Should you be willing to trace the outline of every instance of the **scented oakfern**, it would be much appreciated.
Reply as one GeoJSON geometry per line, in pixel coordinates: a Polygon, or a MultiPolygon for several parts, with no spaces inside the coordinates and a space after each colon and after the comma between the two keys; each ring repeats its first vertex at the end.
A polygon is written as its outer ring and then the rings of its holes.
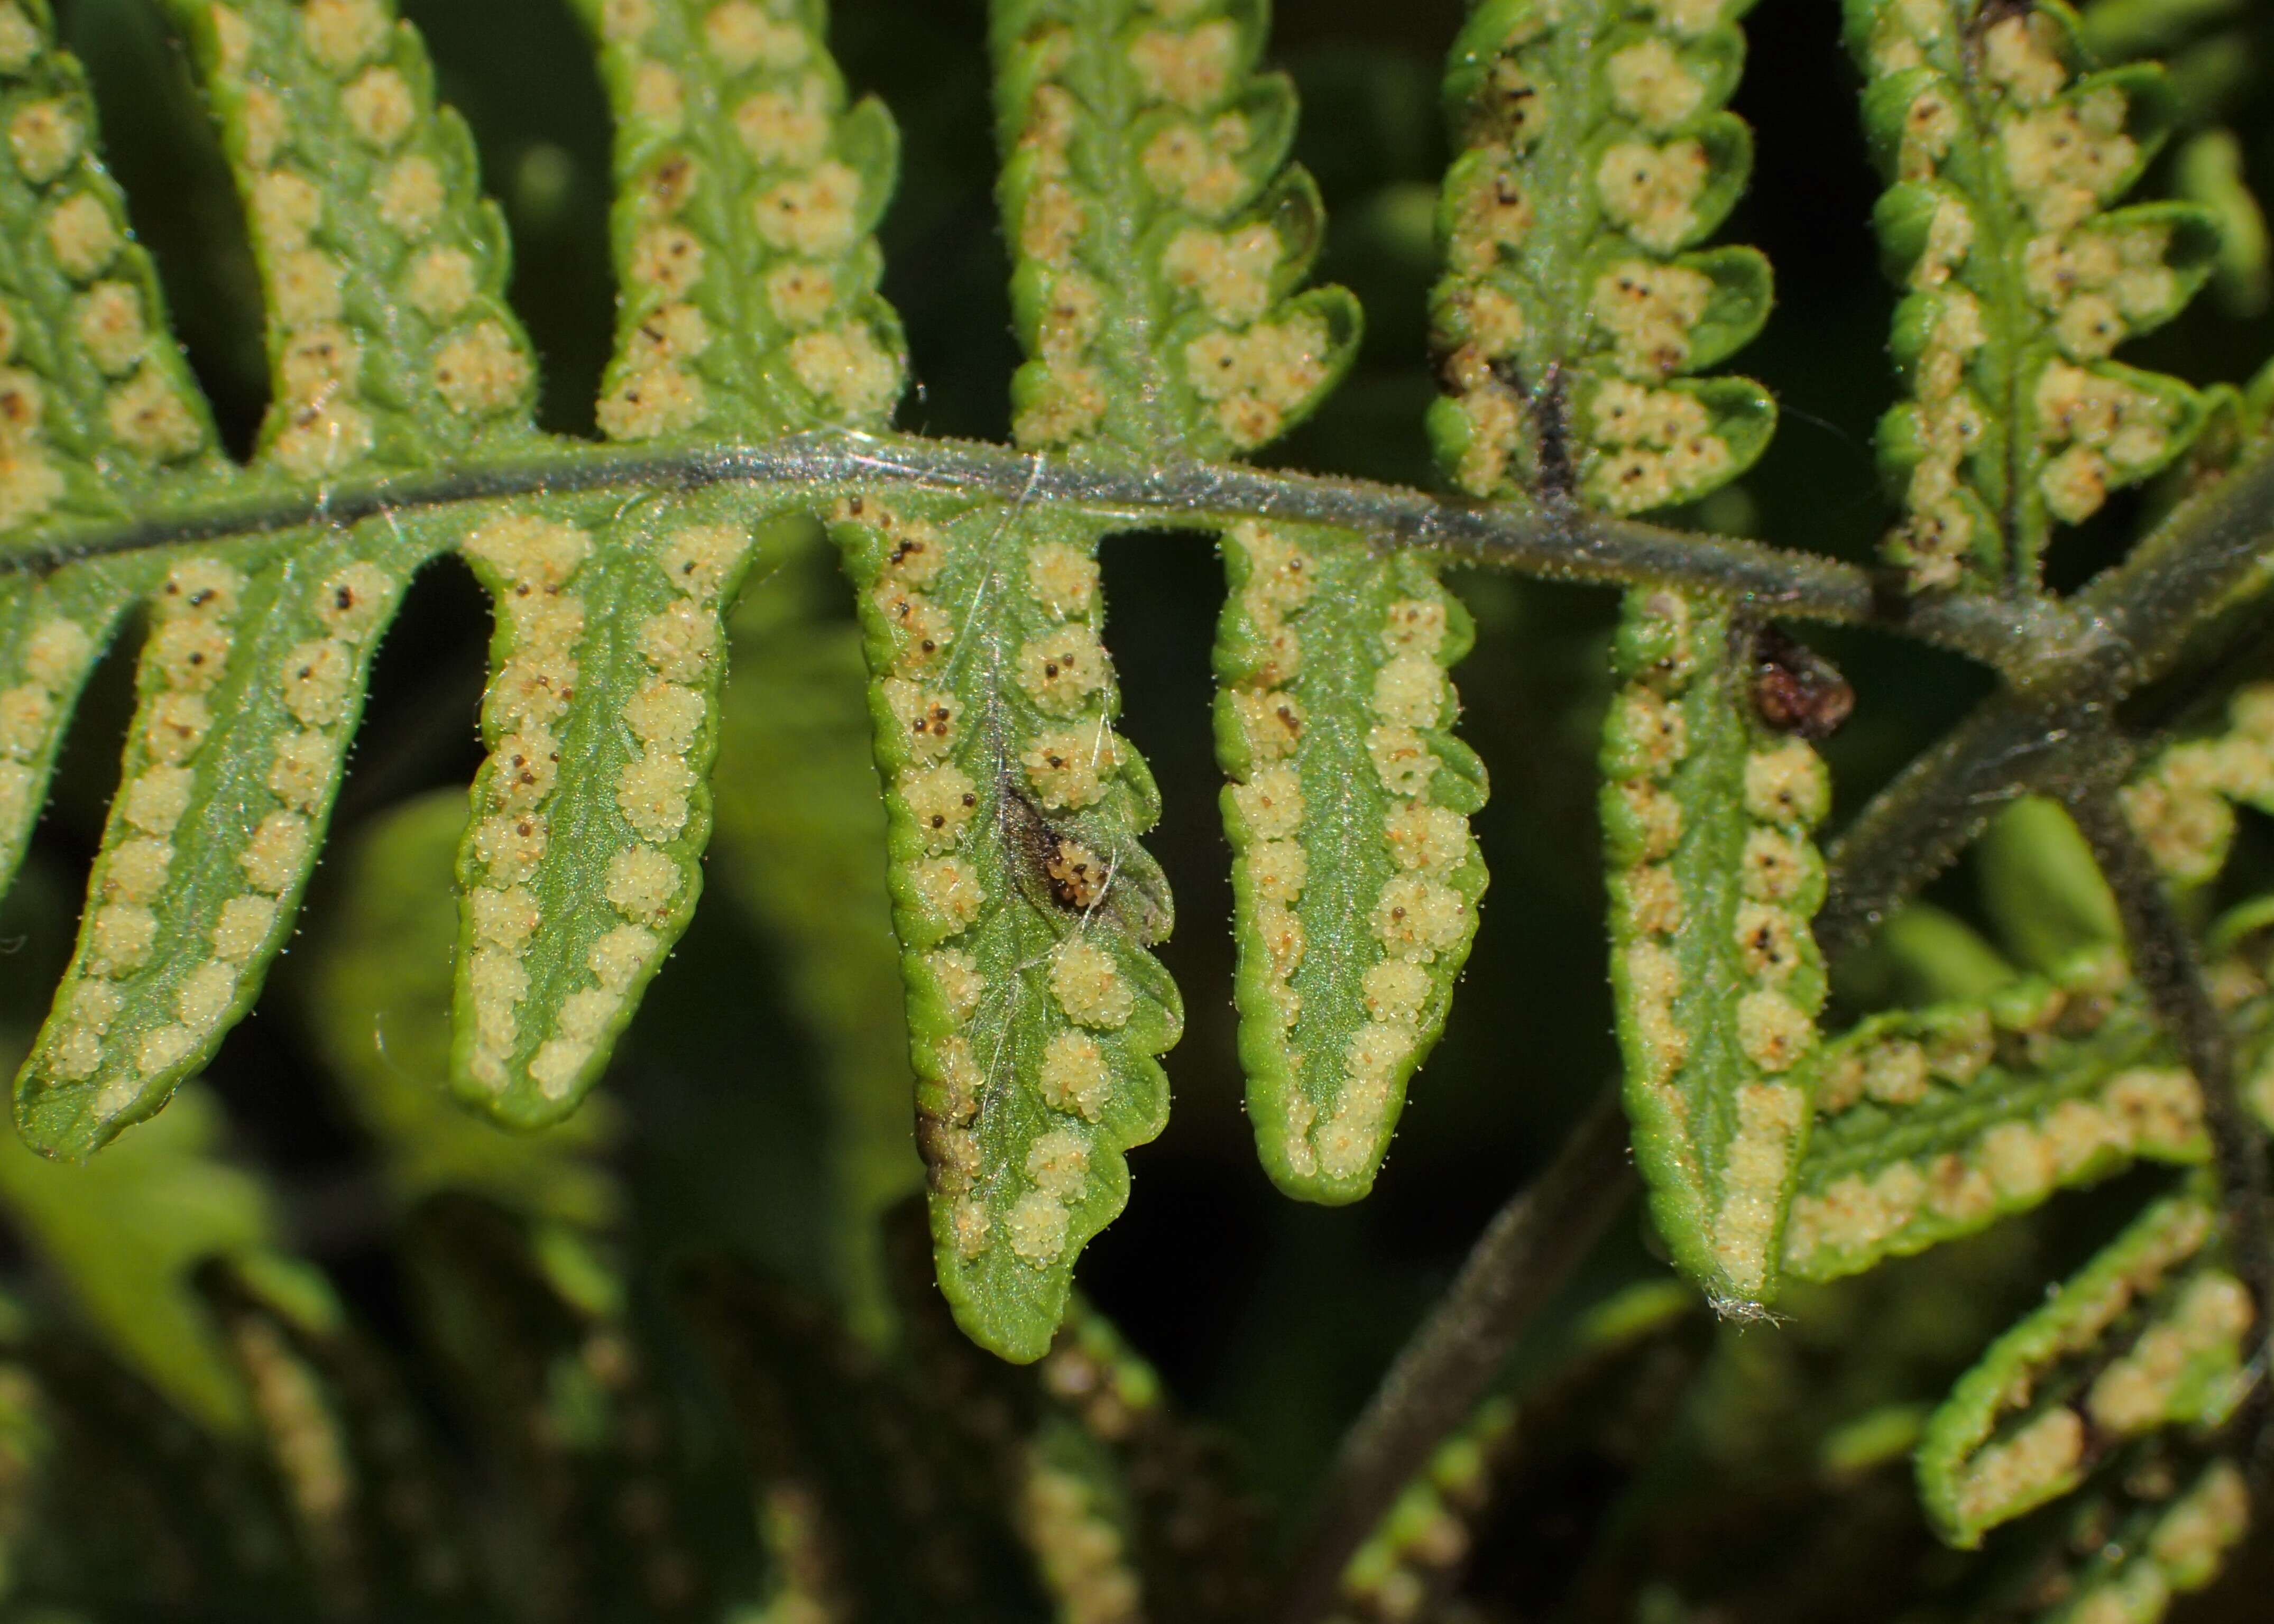
{"type": "MultiPolygon", "coordinates": [[[[1962,1548],[2068,1500],[2092,1528],[2028,1595],[2034,1616],[2142,1624],[2214,1577],[2263,1499],[2273,1451],[2263,1349],[2274,1289],[2274,921],[2236,810],[2274,814],[2274,689],[2244,679],[2274,529],[2273,370],[2251,387],[2195,383],[2114,359],[2216,279],[2240,306],[2264,297],[2264,222],[2208,91],[2176,87],[2148,55],[2210,22],[2186,0],[1849,0],[1864,130],[1886,186],[1871,221],[1896,287],[1882,569],[1713,534],[1740,521],[1779,409],[1764,385],[1718,369],[1765,329],[1769,262],[1710,244],[1745,194],[1744,0],[1482,0],[1453,39],[1442,87],[1452,155],[1437,192],[1423,420],[1446,494],[1254,467],[1360,364],[1357,297],[1311,280],[1329,239],[1261,0],[995,0],[988,21],[1002,240],[1021,360],[1006,383],[1011,447],[893,432],[914,370],[877,237],[901,161],[892,116],[831,56],[822,0],[575,0],[614,119],[614,345],[592,408],[599,440],[543,432],[503,220],[416,31],[382,0],[158,0],[188,47],[259,274],[270,404],[238,460],[170,328],[46,0],[0,0],[0,883],[28,841],[106,650],[135,661],[116,790],[91,858],[75,942],[24,1051],[0,1195],[135,1375],[215,1440],[257,1439],[290,1592],[338,1613],[471,1604],[461,1487],[406,1380],[285,1241],[256,1184],[218,1161],[198,1079],[298,928],[374,663],[420,572],[455,554],[486,594],[493,623],[473,779],[395,809],[349,850],[344,918],[296,993],[411,1239],[409,1272],[484,1458],[524,1489],[550,1613],[584,1594],[654,1616],[998,1617],[991,1595],[1074,1620],[1252,1617],[1263,1571],[1215,1451],[1075,1287],[1082,1250],[1130,1199],[1130,1153],[1163,1132],[1185,999],[1157,953],[1176,909],[1148,849],[1164,811],[1125,728],[1101,545],[1132,530],[1196,530],[1220,551],[1213,732],[1232,903],[1231,989],[1256,1151],[1271,1183],[1302,1201],[1355,1201],[1382,1177],[1415,1072],[1445,1031],[1486,891],[1487,763],[1455,733],[1477,619],[1441,577],[1456,562],[1619,587],[1596,762],[1625,1136],[1586,1131],[1482,1244],[1331,1480],[1289,1619],[1385,1619],[1442,1606],[1473,1526],[1541,1489],[1551,1444],[1601,1464],[1602,1393],[1708,1359],[1699,1298],[1740,1324],[2046,1207],[2058,1192],[2184,1169],[1933,1405],[1868,1416],[1825,1446],[1839,1471],[1916,1449],[1920,1503],[1962,1548]],[[787,998],[825,1052],[829,1193],[808,1214],[833,1311],[626,1220],[591,1095],[657,977],[696,924],[715,820],[726,906],[786,948],[787,998]],[[1780,620],[1871,627],[1970,657],[2002,689],[1818,850],[1836,790],[1818,748],[1859,701],[1780,620]],[[1622,1192],[1628,1147],[1680,1284],[1611,1297],[1551,1348],[1506,1359],[1622,1192]],[[699,1355],[759,1510],[741,1535],[706,1524],[723,1465],[683,1445],[666,1389],[699,1355]],[[2067,597],[2063,530],[2154,517],[2123,560],[2067,597]],[[1978,834],[1977,912],[1998,939],[1912,898],[1978,834]],[[2181,200],[2127,201],[2176,130],[2181,200]]],[[[120,1424],[64,1353],[0,1326],[0,1403],[58,1505],[101,1497],[56,1438],[120,1424]]],[[[1743,1396],[1723,1347],[1694,1428],[1708,1439],[1743,1396]]],[[[240,1583],[235,1553],[191,1564],[212,1594],[240,1583]]]]}

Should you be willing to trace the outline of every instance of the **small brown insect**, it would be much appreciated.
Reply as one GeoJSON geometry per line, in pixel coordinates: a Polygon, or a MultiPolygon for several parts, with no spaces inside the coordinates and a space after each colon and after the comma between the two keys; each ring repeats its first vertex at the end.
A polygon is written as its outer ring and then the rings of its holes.
{"type": "Polygon", "coordinates": [[[1844,723],[1854,709],[1855,692],[1836,667],[1823,657],[1772,626],[1764,625],[1755,632],[1751,648],[1753,702],[1761,720],[1773,729],[1813,741],[1827,738],[1844,723]]]}

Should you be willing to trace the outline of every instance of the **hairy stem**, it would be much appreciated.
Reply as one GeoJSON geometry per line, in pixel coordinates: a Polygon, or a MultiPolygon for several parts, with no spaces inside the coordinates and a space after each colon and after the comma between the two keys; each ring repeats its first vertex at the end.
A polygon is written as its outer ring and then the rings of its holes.
{"type": "Polygon", "coordinates": [[[2116,743],[2105,721],[2117,705],[2204,650],[2204,629],[2218,625],[2230,643],[2253,634],[2265,617],[2231,614],[2263,590],[2274,538],[2274,440],[2268,440],[2232,473],[2182,505],[2121,563],[2100,574],[2074,601],[2085,623],[2065,645],[2017,646],[2002,664],[2011,684],[1897,777],[1849,823],[1831,849],[1834,875],[1815,931],[1827,958],[1854,948],[1891,912],[1955,860],[1999,808],[2019,796],[2042,791],[2060,794],[2062,779],[2100,766],[2096,739],[2116,743]]]}
{"type": "Polygon", "coordinates": [[[1539,1310],[1563,1283],[1636,1188],[1623,1116],[1615,1092],[1594,1106],[1541,1176],[1500,1210],[1475,1243],[1453,1284],[1400,1354],[1343,1445],[1276,1616],[1281,1624],[1316,1624],[1333,1611],[1346,1564],[1438,1445],[1472,1413],[1539,1310]]]}
{"type": "Polygon", "coordinates": [[[629,492],[684,490],[728,483],[770,488],[778,506],[829,502],[845,492],[903,485],[1050,503],[1146,526],[1210,525],[1250,516],[1339,526],[1396,545],[1555,581],[1608,585],[1669,583],[1716,597],[1743,598],[1780,617],[1888,629],[2000,669],[2068,648],[2087,628],[2060,605],[1965,595],[1906,600],[1869,571],[1828,558],[1592,514],[1565,502],[1479,504],[1374,483],[1201,462],[1140,467],[1101,459],[1062,460],[973,442],[826,432],[755,445],[665,450],[606,448],[562,440],[533,453],[339,484],[314,493],[291,486],[200,500],[147,520],[55,528],[31,547],[0,554],[0,573],[49,569],[78,558],[368,519],[490,499],[622,487],[629,492]]]}
{"type": "MultiPolygon", "coordinates": [[[[2251,1295],[2262,1343],[2274,1323],[2274,1192],[2270,1192],[2264,1137],[2239,1095],[2231,1035],[2208,989],[2194,938],[2172,906],[2161,877],[2114,797],[2131,752],[2106,729],[2097,729],[2097,760],[2109,768],[2072,786],[2065,800],[2114,893],[2134,971],[2201,1090],[2225,1217],[2226,1239],[2236,1271],[2251,1295]]],[[[2263,1485],[2274,1469],[2274,1410],[2262,1372],[2237,1419],[2256,1479],[2263,1485]]]]}
{"type": "Polygon", "coordinates": [[[2024,795],[2051,788],[2076,768],[2082,753],[2074,705],[2045,703],[2009,691],[1987,701],[1929,751],[1912,762],[1857,814],[1827,850],[1828,880],[1826,901],[1814,923],[1816,940],[1828,959],[1859,947],[1885,919],[1959,858],[1999,809],[2024,795]]]}
{"type": "Polygon", "coordinates": [[[2203,627],[2237,603],[2266,591],[2270,555],[2274,553],[2274,436],[2267,437],[2228,474],[2182,504],[2120,564],[2097,576],[2073,602],[2129,652],[2130,666],[2124,689],[2127,694],[2169,673],[2188,655],[2203,627]]]}

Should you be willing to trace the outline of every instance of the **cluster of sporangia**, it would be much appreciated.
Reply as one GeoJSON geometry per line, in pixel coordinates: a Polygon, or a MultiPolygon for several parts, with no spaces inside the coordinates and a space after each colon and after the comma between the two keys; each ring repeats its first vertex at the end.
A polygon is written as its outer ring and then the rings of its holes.
{"type": "Polygon", "coordinates": [[[1676,592],[1635,595],[1615,650],[1623,686],[1606,726],[1604,814],[1621,996],[1630,1061],[1629,1088],[1675,1145],[1704,1147],[1721,1132],[1719,1181],[1697,1162],[1700,1149],[1678,1151],[1675,1177],[1697,1192],[1721,1289],[1748,1301],[1765,1291],[1808,1099],[1792,1073],[1814,1049],[1825,976],[1807,925],[1822,898],[1823,867],[1809,835],[1829,808],[1830,786],[1823,763],[1803,739],[1771,731],[1752,710],[1753,649],[1724,611],[1703,611],[1676,592]],[[1714,1101],[1698,1092],[1690,1071],[1714,1022],[1698,1011],[1736,991],[1731,1033],[1740,1076],[1727,1130],[1710,1121],[1714,1101]],[[1718,800],[1695,780],[1727,762],[1743,816],[1733,831],[1719,835],[1701,811],[1718,800]],[[1734,907],[1703,892],[1702,880],[1734,859],[1740,898],[1734,907]],[[1676,948],[1720,929],[1730,938],[1701,966],[1676,948]],[[1724,974],[1736,983],[1728,989],[1692,983],[1724,974]]]}
{"type": "MultiPolygon", "coordinates": [[[[1808,921],[1829,785],[1809,741],[1832,723],[1768,634],[1721,605],[1638,590],[1619,640],[1603,754],[1615,978],[1638,1158],[1683,1269],[1727,1305],[1917,1250],[2138,1156],[2199,1161],[2203,1108],[2108,956],[2024,981],[1984,1006],[1901,1011],[1818,1050],[1824,980],[1808,921]]],[[[1047,1347],[1074,1251],[1119,1205],[1119,1151],[1158,1131],[1174,989],[1141,950],[1166,928],[1138,846],[1158,808],[1145,767],[1117,733],[1089,518],[909,494],[848,496],[830,516],[861,596],[945,1282],[996,1345],[1047,1347]]],[[[1685,377],[1717,363],[1759,327],[1770,300],[1765,262],[1695,245],[1743,188],[1750,137],[1724,109],[1744,48],[1733,0],[1492,0],[1465,27],[1449,81],[1459,155],[1440,210],[1449,267],[1432,308],[1443,388],[1430,426],[1449,478],[1472,494],[1575,500],[1630,514],[1706,495],[1751,464],[1775,415],[1744,379],[1685,377]]],[[[2201,279],[2209,228],[2175,206],[2112,211],[2160,134],[2152,73],[2081,75],[2059,8],[1852,0],[1870,122],[1894,184],[1879,213],[1908,287],[1896,332],[1910,395],[1882,448],[1907,515],[1893,544],[1919,588],[1999,583],[2195,432],[2202,399],[2177,382],[2113,365],[2120,342],[2172,314],[2201,279]]],[[[1485,880],[1467,823],[1483,773],[1449,733],[1469,628],[1420,558],[1375,554],[1361,538],[1246,522],[1223,538],[1231,585],[1217,661],[1244,1056],[1266,1162],[1307,1196],[1362,1194],[1436,1034],[1485,880]]],[[[1270,441],[1317,403],[1356,343],[1356,304],[1337,289],[1298,292],[1321,230],[1315,192],[1284,168],[1292,94],[1258,72],[1261,24],[1224,0],[1002,0],[994,29],[1015,322],[1029,357],[1013,387],[1021,443],[1141,456],[1240,455],[1270,441]]],[[[314,859],[372,646],[401,596],[416,547],[326,534],[263,554],[189,555],[73,606],[86,575],[36,583],[0,687],[0,844],[34,814],[62,721],[100,647],[135,593],[151,590],[139,707],[72,974],[34,1062],[112,1127],[145,1112],[247,1001],[314,859]]],[[[691,906],[723,643],[721,621],[755,539],[689,497],[659,519],[492,509],[462,543],[500,606],[465,880],[457,1064],[516,1110],[523,1079],[557,1116],[589,1082],[691,906]]],[[[905,375],[871,237],[893,162],[889,121],[869,103],[848,109],[815,9],[789,0],[579,0],[599,38],[617,115],[621,340],[598,419],[616,440],[883,425],[905,375]]],[[[505,251],[461,126],[432,104],[430,73],[384,0],[168,0],[198,48],[237,173],[269,316],[276,398],[261,468],[304,481],[532,445],[534,368],[500,291],[505,251]]],[[[9,173],[41,270],[19,307],[0,308],[0,530],[70,507],[108,469],[131,484],[230,477],[162,327],[147,266],[91,160],[78,83],[17,0],[0,0],[9,173]]],[[[2215,1220],[2194,1197],[2165,1205],[1995,1350],[1931,1428],[1937,1513],[1958,1538],[2074,1486],[2095,1441],[2214,1417],[2229,1395],[2250,1305],[2218,1261],[2215,1220]]],[[[2170,751],[2127,793],[2149,847],[2181,879],[2214,871],[2232,801],[2274,807],[2263,694],[2245,694],[2230,735],[2170,751]]],[[[2071,1618],[2187,1587],[2236,1536],[2240,1479],[2216,1466],[2071,1618]]],[[[1127,1571],[1078,1480],[1036,1464],[1021,1512],[1065,1564],[1056,1581],[1110,1615],[1127,1600],[1127,1571]]],[[[2220,986],[2263,989],[2263,968],[2229,955],[2220,986]]]]}
{"type": "Polygon", "coordinates": [[[1987,1003],[1877,1016],[1830,1045],[1818,1073],[1816,1109],[1824,1124],[1809,1178],[1794,1198],[1785,1243],[1785,1267],[1799,1278],[1829,1278],[1978,1229],[1998,1216],[2038,1206],[2052,1191],[2098,1177],[2133,1157],[2187,1163],[2206,1154],[2200,1088],[2184,1067],[2147,1062],[2153,1033],[2134,1002],[2119,1004],[2129,976],[2114,951],[2086,954],[2055,975],[2023,978],[1987,1003]],[[1908,1121],[1937,1124],[1936,1142],[1916,1154],[1891,1160],[1873,1148],[1851,1169],[1835,1148],[1838,1120],[1866,1106],[1908,1121]],[[2105,1037],[2123,1049],[2094,1046],[2105,1037]]]}
{"type": "Polygon", "coordinates": [[[58,707],[74,693],[94,650],[94,641],[84,627],[70,618],[56,615],[42,619],[31,628],[17,663],[16,681],[0,690],[0,838],[11,834],[33,816],[32,799],[41,779],[30,763],[46,751],[56,727],[58,707]]]}
{"type": "MultiPolygon", "coordinates": [[[[13,102],[6,124],[7,151],[19,177],[38,199],[41,244],[71,289],[67,332],[102,382],[101,429],[129,453],[153,464],[177,462],[204,447],[207,438],[203,417],[184,399],[177,369],[153,347],[146,314],[145,265],[120,262],[128,240],[116,196],[90,169],[87,125],[72,86],[56,82],[13,102]]],[[[49,405],[40,377],[19,363],[24,326],[16,312],[0,304],[0,530],[20,524],[48,512],[66,496],[66,477],[42,445],[49,427],[49,405]]],[[[14,78],[37,67],[44,43],[31,21],[13,9],[0,12],[0,74],[14,78]]],[[[67,439],[82,440],[93,426],[66,418],[58,425],[67,439]]],[[[0,777],[0,820],[5,817],[6,780],[0,777]]]]}
{"type": "Polygon", "coordinates": [[[1556,7],[1497,0],[1474,13],[1456,46],[1451,88],[1465,147],[1446,178],[1442,221],[1449,268],[1434,296],[1436,335],[1448,393],[1433,408],[1431,425],[1455,482],[1479,496],[1559,487],[1613,512],[1637,512],[1701,495],[1740,473],[1765,444],[1773,408],[1757,387],[1736,380],[1676,387],[1665,381],[1720,358],[1757,331],[1768,309],[1768,267],[1750,249],[1676,255],[1713,230],[1741,190],[1750,155],[1744,127],[1718,107],[1732,88],[1743,47],[1720,0],[1653,0],[1599,35],[1562,25],[1556,7]],[[1761,419],[1742,431],[1733,415],[1761,419]]]}
{"type": "Polygon", "coordinates": [[[892,876],[906,940],[942,1019],[917,1020],[920,1134],[956,1248],[968,1260],[986,1248],[994,1223],[983,1196],[978,1116],[990,1069],[1013,1038],[1002,1031],[1000,1006],[985,1034],[974,1026],[993,992],[975,955],[960,942],[1003,897],[990,897],[980,861],[964,852],[967,833],[1001,833],[1038,872],[1052,905],[1074,921],[1040,962],[1059,1019],[1033,1071],[1043,1104],[1065,1120],[1035,1137],[1021,1163],[1027,1190],[1006,1207],[1006,1237],[1014,1254],[1038,1267],[1055,1262],[1068,1246],[1069,1207],[1089,1188],[1090,1136],[1078,1127],[1103,1121],[1138,996],[1111,953],[1086,929],[1113,878],[1110,858],[1039,815],[1085,813],[1117,791],[1127,796],[1133,756],[1111,729],[1111,673],[1096,632],[1098,568],[1087,549],[1062,538],[1013,548],[998,563],[1025,613],[998,605],[998,615],[1023,620],[1030,634],[1010,653],[1011,678],[1026,705],[970,718],[945,680],[959,630],[934,598],[954,547],[940,525],[870,499],[853,499],[836,515],[860,575],[874,572],[867,612],[892,647],[892,672],[878,689],[895,731],[880,746],[896,827],[911,830],[919,855],[892,876]]]}
{"type": "MultiPolygon", "coordinates": [[[[2240,1343],[2255,1317],[2248,1291],[2231,1273],[2201,1261],[2218,1237],[2218,1218],[2208,1202],[2186,1195],[2152,1207],[2089,1267],[1992,1348],[1939,1417],[1926,1447],[1930,1498],[1952,1530],[1970,1537],[2068,1492],[2080,1483],[2089,1453],[2165,1426],[2220,1416],[2231,1403],[2240,1343]],[[2097,1357],[2119,1329],[2129,1332],[2124,1351],[2112,1358],[2097,1357]]],[[[2165,1514],[2178,1530],[2210,1510],[2212,1556],[2248,1522],[2242,1475],[2231,1462],[2219,1462],[2207,1474],[2200,1504],[2179,1499],[2165,1514]]]]}

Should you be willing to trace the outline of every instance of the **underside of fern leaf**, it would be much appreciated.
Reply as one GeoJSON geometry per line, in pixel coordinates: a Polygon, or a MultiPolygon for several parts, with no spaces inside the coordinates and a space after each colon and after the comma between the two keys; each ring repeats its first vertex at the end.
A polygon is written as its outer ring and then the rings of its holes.
{"type": "Polygon", "coordinates": [[[1987,1530],[2071,1490],[2118,1445],[2163,1426],[2214,1426],[2242,1396],[2243,1339],[2253,1316],[2246,1291],[2211,1256],[2216,1222],[2210,1206],[2192,1193],[2152,1207],[2041,1309],[2005,1335],[1961,1381],[1928,1425],[1918,1455],[1923,1499],[1946,1538],[1969,1546],[1987,1530]]]}
{"type": "MultiPolygon", "coordinates": [[[[522,433],[534,371],[500,294],[505,267],[495,212],[474,200],[469,142],[453,117],[434,111],[423,53],[376,0],[251,0],[246,5],[181,6],[238,186],[264,281],[275,399],[252,470],[239,474],[192,460],[212,438],[149,295],[105,273],[139,262],[87,157],[85,110],[56,104],[65,141],[32,168],[55,193],[46,249],[24,272],[85,284],[73,331],[95,374],[139,368],[108,402],[113,427],[140,431],[147,454],[184,465],[160,485],[336,476],[366,464],[411,465],[522,433]]],[[[392,520],[156,558],[130,586],[150,609],[122,779],[92,879],[78,953],[17,1088],[19,1121],[43,1149],[81,1156],[160,1105],[251,1003],[267,964],[283,943],[320,842],[377,643],[412,571],[442,543],[392,520]]],[[[84,659],[107,627],[58,616],[49,643],[84,659]]],[[[72,683],[34,677],[52,697],[68,697],[72,683]]]]}
{"type": "Polygon", "coordinates": [[[1217,753],[1233,779],[1223,797],[1232,847],[1242,1055],[1263,1163],[1281,1189],[1308,1199],[1347,1202],[1369,1190],[1397,1118],[1406,1079],[1437,1037],[1472,935],[1486,875],[1465,818],[1484,802],[1483,765],[1448,730],[1455,703],[1445,673],[1472,638],[1465,613],[1425,566],[1378,556],[1361,538],[1336,532],[1245,524],[1224,536],[1231,594],[1218,635],[1217,753]]]}
{"type": "Polygon", "coordinates": [[[1126,1149],[1156,1137],[1166,1118],[1166,1080],[1155,1057],[1175,1041],[1183,1020],[1178,993],[1148,949],[1169,935],[1172,907],[1158,868],[1138,839],[1158,818],[1157,794],[1141,758],[1114,729],[1118,692],[1102,643],[1096,528],[1020,508],[915,505],[855,496],[839,508],[833,527],[862,596],[878,764],[888,787],[892,897],[911,988],[910,1033],[918,1076],[918,1143],[930,1166],[942,1286],[975,1337],[1012,1357],[1042,1354],[1065,1307],[1074,1254],[1126,1201],[1126,1149]]]}
{"type": "Polygon", "coordinates": [[[1894,350],[1913,397],[1883,423],[1879,459],[1907,516],[1887,540],[1887,555],[1919,590],[2036,582],[2055,523],[2076,524],[2099,510],[2112,490],[2146,479],[2181,454],[2206,421],[2205,399],[2180,381],[2109,360],[2120,342],[2171,320],[2210,276],[2221,241],[2217,221],[2201,207],[2165,203],[2111,207],[2136,182],[2171,128],[2174,103],[2160,67],[2149,63],[2090,71],[2074,13],[2055,0],[2020,9],[1974,4],[1971,0],[1848,0],[1849,41],[1871,80],[1864,105],[1867,131],[1891,186],[1875,214],[1886,263],[1907,292],[1895,317],[1894,350]]]}
{"type": "MultiPolygon", "coordinates": [[[[1742,192],[1751,165],[1750,132],[1723,108],[1743,62],[1737,4],[1551,7],[1510,0],[1478,8],[1455,46],[1446,91],[1458,154],[1443,184],[1438,221],[1449,262],[1432,305],[1443,386],[1429,423],[1447,476],[1478,496],[1517,492],[1625,514],[1698,500],[1741,475],[1765,450],[1776,417],[1773,401],[1750,380],[1693,377],[1746,342],[1766,320],[1772,291],[1767,263],[1749,248],[1698,249],[1742,192]]],[[[1782,1216],[1810,1114],[1801,1072],[1825,989],[1808,922],[1820,898],[1820,867],[1810,837],[1829,805],[1828,785],[1807,739],[1832,725],[1832,686],[1778,667],[1785,650],[1742,613],[1663,590],[1629,598],[1602,756],[1615,990],[1638,1152],[1659,1226],[1684,1270],[1724,1304],[1758,1304],[1774,1294],[1782,1216]],[[1758,689],[1766,677],[1798,703],[1765,710],[1758,689]]]]}
{"type": "Polygon", "coordinates": [[[2086,954],[2053,975],[2020,979],[1986,1000],[1876,1015],[1826,1047],[1816,1067],[1818,1123],[1800,1167],[1785,1252],[1786,1267],[1800,1278],[1826,1279],[1977,1230],[1999,1217],[2039,1205],[2055,1190],[2096,1180],[2137,1158],[2187,1163],[2207,1155],[2202,1095],[2194,1078],[2170,1060],[2168,1045],[2120,962],[2108,951],[2086,954]]]}

